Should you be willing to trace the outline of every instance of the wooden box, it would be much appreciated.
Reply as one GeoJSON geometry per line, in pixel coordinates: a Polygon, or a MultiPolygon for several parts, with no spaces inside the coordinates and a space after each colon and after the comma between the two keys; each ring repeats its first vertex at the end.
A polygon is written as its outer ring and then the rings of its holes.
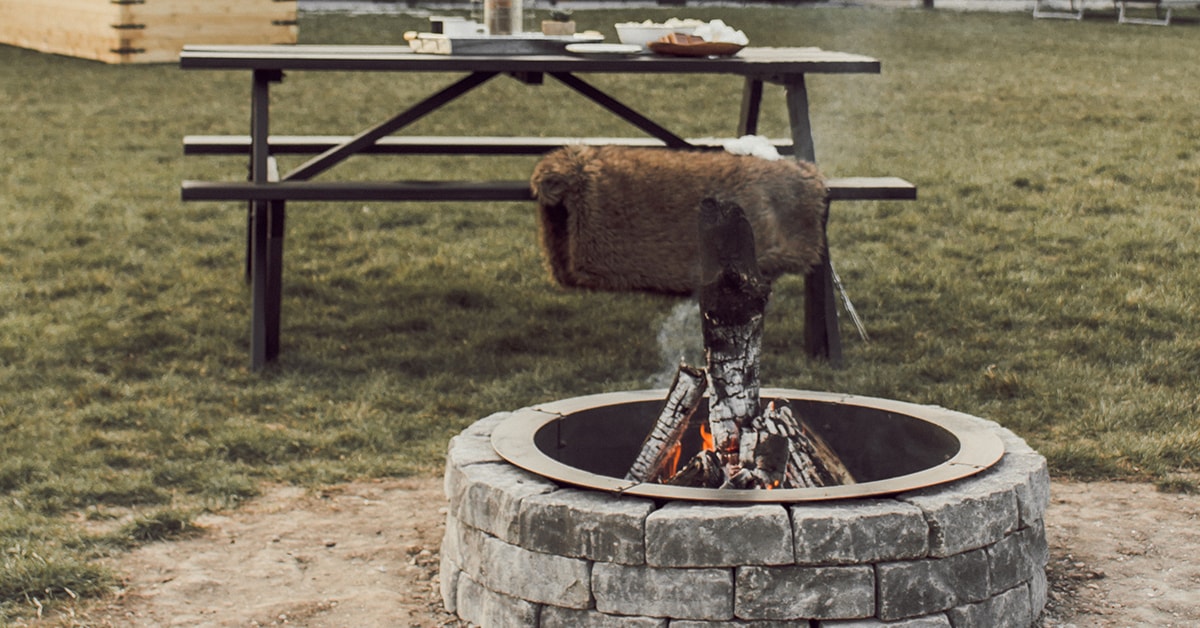
{"type": "Polygon", "coordinates": [[[93,59],[109,63],[147,63],[176,61],[184,44],[276,44],[297,43],[297,0],[0,0],[0,42],[45,52],[93,59]]]}

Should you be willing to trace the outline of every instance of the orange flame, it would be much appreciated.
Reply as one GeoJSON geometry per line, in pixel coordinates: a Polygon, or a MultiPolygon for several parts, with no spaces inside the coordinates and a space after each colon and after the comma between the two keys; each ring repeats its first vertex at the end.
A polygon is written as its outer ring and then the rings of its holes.
{"type": "MultiPolygon", "coordinates": [[[[661,468],[663,469],[659,477],[659,481],[665,481],[675,475],[678,470],[682,455],[682,443],[677,442],[671,450],[666,456],[666,460],[661,468]]],[[[707,451],[715,451],[715,446],[713,437],[710,430],[706,424],[702,423],[699,427],[699,433],[701,437],[702,443],[701,449],[707,451]]]]}
{"type": "Polygon", "coordinates": [[[664,471],[662,475],[662,482],[671,477],[676,473],[681,458],[682,450],[682,445],[677,442],[668,455],[668,461],[663,466],[664,471]]]}
{"type": "Polygon", "coordinates": [[[710,429],[707,424],[701,424],[699,428],[699,432],[702,439],[702,450],[715,452],[715,443],[710,429]]]}

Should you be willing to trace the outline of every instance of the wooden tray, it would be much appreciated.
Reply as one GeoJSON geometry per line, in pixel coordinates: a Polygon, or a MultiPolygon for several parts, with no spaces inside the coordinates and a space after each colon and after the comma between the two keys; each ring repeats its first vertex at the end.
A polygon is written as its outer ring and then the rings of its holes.
{"type": "Polygon", "coordinates": [[[648,43],[649,49],[655,53],[660,54],[674,56],[700,57],[717,56],[730,56],[734,55],[744,48],[745,45],[725,42],[708,42],[693,44],[679,44],[660,41],[648,43]]]}
{"type": "Polygon", "coordinates": [[[540,54],[562,54],[568,44],[579,43],[598,43],[603,41],[603,36],[598,33],[580,33],[563,36],[548,36],[541,33],[526,33],[511,35],[470,35],[456,36],[428,33],[416,33],[409,41],[410,47],[418,53],[457,55],[477,55],[494,56],[540,54]]]}

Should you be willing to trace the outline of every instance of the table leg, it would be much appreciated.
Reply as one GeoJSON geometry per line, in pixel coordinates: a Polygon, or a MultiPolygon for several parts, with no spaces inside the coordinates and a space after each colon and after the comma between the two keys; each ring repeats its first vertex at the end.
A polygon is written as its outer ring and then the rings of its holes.
{"type": "Polygon", "coordinates": [[[747,76],[744,83],[737,137],[757,134],[758,124],[763,91],[763,81],[747,76]]]}
{"type": "MultiPolygon", "coordinates": [[[[281,288],[282,244],[284,221],[284,201],[253,201],[249,204],[248,233],[248,270],[252,294],[251,347],[251,366],[255,371],[262,368],[277,357],[279,350],[279,331],[281,288]]],[[[253,75],[251,99],[251,147],[250,180],[262,184],[278,179],[277,168],[269,153],[269,84],[282,80],[282,73],[275,71],[256,71],[253,75]]]]}
{"type": "MultiPolygon", "coordinates": [[[[843,358],[837,316],[835,287],[833,281],[827,236],[820,262],[807,275],[805,281],[805,339],[806,349],[810,356],[826,359],[832,363],[839,364],[843,358]]],[[[806,86],[803,75],[785,84],[787,105],[792,132],[795,158],[815,162],[815,147],[812,135],[806,86]]],[[[821,229],[827,231],[824,223],[821,229]]]]}
{"type": "Polygon", "coordinates": [[[269,203],[265,201],[256,201],[252,203],[250,243],[251,251],[251,303],[252,307],[251,328],[251,369],[256,370],[263,368],[269,360],[267,345],[270,324],[267,304],[270,280],[270,269],[268,249],[270,226],[268,207],[269,203]]]}
{"type": "Polygon", "coordinates": [[[252,223],[252,303],[251,366],[255,371],[278,358],[279,350],[282,286],[283,235],[286,211],[284,201],[256,201],[252,223]]]}
{"type": "Polygon", "coordinates": [[[804,76],[800,75],[790,79],[785,85],[786,100],[794,147],[795,158],[814,162],[816,161],[807,94],[807,89],[804,76]]]}
{"type": "MultiPolygon", "coordinates": [[[[271,83],[282,81],[282,72],[257,70],[252,75],[250,120],[251,156],[248,171],[248,181],[259,183],[266,181],[269,156],[269,92],[271,83]]],[[[249,201],[247,207],[247,237],[246,241],[244,277],[248,283],[252,281],[252,261],[255,202],[249,201]]]]}
{"type": "Polygon", "coordinates": [[[805,341],[806,349],[810,356],[823,358],[834,364],[841,364],[842,352],[836,305],[836,296],[828,247],[827,243],[823,248],[821,259],[805,278],[805,341]]]}
{"type": "Polygon", "coordinates": [[[252,283],[253,277],[253,257],[255,201],[248,201],[246,212],[246,232],[244,274],[244,279],[247,284],[252,283]]]}

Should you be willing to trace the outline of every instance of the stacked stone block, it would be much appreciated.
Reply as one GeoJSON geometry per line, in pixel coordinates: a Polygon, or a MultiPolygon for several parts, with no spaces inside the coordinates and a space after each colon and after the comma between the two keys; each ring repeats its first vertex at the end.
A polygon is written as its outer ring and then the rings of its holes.
{"type": "Polygon", "coordinates": [[[491,449],[490,433],[509,413],[497,413],[476,423],[450,441],[444,485],[450,504],[442,549],[441,590],[446,609],[478,626],[607,627],[817,626],[821,628],[887,626],[906,628],[1026,627],[1034,624],[1046,602],[1047,549],[1043,521],[1049,498],[1049,477],[1044,459],[1010,431],[977,417],[1005,442],[1006,453],[993,467],[963,480],[889,497],[839,501],[743,505],[654,500],[562,486],[509,464],[491,449]]]}

